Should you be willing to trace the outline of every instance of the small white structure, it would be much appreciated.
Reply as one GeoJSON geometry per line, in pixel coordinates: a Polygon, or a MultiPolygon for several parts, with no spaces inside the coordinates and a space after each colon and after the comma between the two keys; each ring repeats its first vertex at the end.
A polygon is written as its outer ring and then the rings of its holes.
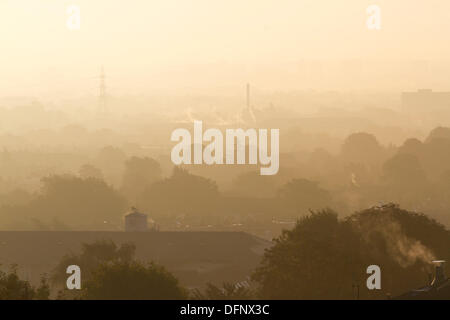
{"type": "Polygon", "coordinates": [[[128,232],[137,232],[148,231],[148,228],[147,215],[143,213],[138,212],[138,210],[134,207],[132,207],[130,212],[125,215],[125,231],[128,232]]]}

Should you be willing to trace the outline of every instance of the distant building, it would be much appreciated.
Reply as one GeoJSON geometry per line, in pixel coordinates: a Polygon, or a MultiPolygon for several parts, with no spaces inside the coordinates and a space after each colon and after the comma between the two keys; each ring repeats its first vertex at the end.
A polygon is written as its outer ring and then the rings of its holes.
{"type": "Polygon", "coordinates": [[[415,92],[403,92],[401,97],[401,101],[403,109],[410,111],[428,112],[431,110],[435,111],[442,110],[450,110],[450,92],[435,92],[430,89],[421,89],[415,92]]]}
{"type": "Polygon", "coordinates": [[[125,215],[125,231],[128,232],[137,232],[148,231],[148,218],[146,214],[138,212],[138,210],[134,207],[132,207],[130,212],[125,215]]]}

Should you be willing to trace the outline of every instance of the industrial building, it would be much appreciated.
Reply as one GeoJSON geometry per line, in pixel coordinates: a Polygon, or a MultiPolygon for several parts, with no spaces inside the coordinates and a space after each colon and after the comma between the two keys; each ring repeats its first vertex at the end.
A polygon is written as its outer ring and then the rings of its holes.
{"type": "Polygon", "coordinates": [[[440,92],[434,91],[430,89],[421,89],[415,92],[403,92],[401,97],[401,101],[402,107],[404,111],[427,112],[431,110],[435,111],[442,110],[450,110],[450,92],[440,92]]]}

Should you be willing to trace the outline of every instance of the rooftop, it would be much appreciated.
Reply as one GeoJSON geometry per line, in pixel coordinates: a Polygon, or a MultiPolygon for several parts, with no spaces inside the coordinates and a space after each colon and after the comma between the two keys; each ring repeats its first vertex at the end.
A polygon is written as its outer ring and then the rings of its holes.
{"type": "Polygon", "coordinates": [[[71,252],[76,253],[80,252],[82,243],[90,243],[100,240],[113,240],[117,245],[130,242],[136,244],[136,259],[143,261],[152,260],[163,265],[177,277],[184,286],[197,287],[210,282],[216,283],[242,281],[248,276],[259,263],[265,248],[270,246],[271,242],[259,238],[242,232],[109,232],[67,231],[0,231],[0,264],[4,267],[13,264],[17,264],[20,271],[30,280],[37,283],[42,273],[50,273],[63,256],[71,252]]]}

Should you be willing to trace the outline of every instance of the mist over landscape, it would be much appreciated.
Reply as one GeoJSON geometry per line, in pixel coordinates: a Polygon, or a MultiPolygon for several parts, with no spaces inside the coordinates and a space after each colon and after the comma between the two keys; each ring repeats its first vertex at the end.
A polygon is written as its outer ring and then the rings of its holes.
{"type": "MultiPolygon", "coordinates": [[[[346,5],[331,1],[202,1],[103,1],[42,1],[8,0],[0,2],[0,262],[0,289],[13,277],[20,285],[16,296],[9,291],[1,299],[355,299],[383,299],[398,296],[428,282],[434,267],[433,260],[450,260],[450,46],[441,37],[450,31],[449,2],[376,1],[382,10],[382,29],[370,31],[366,26],[368,1],[347,1],[346,5]],[[187,129],[194,137],[194,121],[203,121],[203,133],[208,129],[279,129],[279,169],[274,175],[260,175],[261,163],[249,164],[251,146],[244,143],[245,164],[175,164],[170,154],[176,144],[170,137],[177,128],[187,129]],[[78,264],[88,282],[80,293],[65,289],[66,267],[78,264]],[[366,267],[376,264],[383,270],[382,290],[365,289],[366,267]],[[77,5],[82,22],[76,31],[66,27],[67,6],[77,5]],[[129,291],[115,288],[107,280],[129,275],[131,271],[143,279],[130,277],[129,291]],[[145,227],[127,227],[127,217],[145,217],[145,227]],[[148,289],[154,285],[166,288],[160,295],[148,289]]],[[[192,139],[192,150],[203,152],[210,143],[192,139]]],[[[449,290],[447,277],[438,283],[449,290]]]]}

